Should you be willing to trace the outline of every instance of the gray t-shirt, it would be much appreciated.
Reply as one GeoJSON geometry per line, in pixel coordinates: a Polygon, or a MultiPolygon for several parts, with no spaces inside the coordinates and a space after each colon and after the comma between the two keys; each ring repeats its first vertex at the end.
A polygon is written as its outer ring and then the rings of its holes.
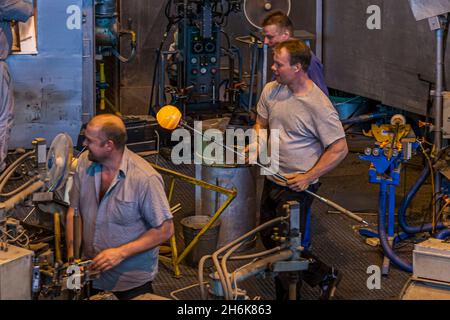
{"type": "MultiPolygon", "coordinates": [[[[279,129],[279,173],[284,174],[309,171],[317,162],[325,149],[334,142],[346,136],[337,112],[331,102],[321,89],[314,84],[313,88],[306,96],[296,97],[288,87],[273,81],[266,85],[257,106],[258,115],[268,120],[270,130],[279,129]]],[[[275,156],[272,151],[271,157],[275,156]]]]}
{"type": "MultiPolygon", "coordinates": [[[[86,152],[80,156],[70,195],[70,207],[79,209],[83,224],[83,254],[85,258],[92,259],[103,250],[118,247],[135,240],[150,229],[161,226],[163,222],[172,218],[168,202],[165,193],[162,178],[147,161],[125,148],[119,172],[108,190],[99,202],[102,165],[89,161],[86,152]]],[[[117,266],[101,274],[99,279],[94,280],[94,288],[113,291],[122,291],[134,288],[153,280],[157,272],[159,248],[157,247],[131,257],[123,261],[117,266]]]]}

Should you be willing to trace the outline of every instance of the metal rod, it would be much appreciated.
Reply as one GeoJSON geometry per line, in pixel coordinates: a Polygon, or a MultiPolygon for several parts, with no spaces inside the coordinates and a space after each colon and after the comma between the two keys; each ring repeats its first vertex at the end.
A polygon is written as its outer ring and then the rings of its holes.
{"type": "MultiPolygon", "coordinates": [[[[304,192],[308,193],[329,206],[334,208],[342,213],[355,220],[361,223],[368,225],[369,223],[360,217],[354,214],[350,211],[346,209],[334,202],[330,200],[318,195],[313,192],[308,190],[304,190],[304,192]]],[[[288,182],[288,179],[280,174],[275,172],[269,168],[268,168],[257,162],[255,164],[265,170],[266,170],[278,179],[284,182],[288,182]]],[[[229,147],[222,144],[222,143],[215,141],[213,142],[238,155],[239,156],[244,157],[246,156],[229,147]]],[[[194,128],[190,126],[183,121],[180,121],[180,125],[184,126],[194,131],[194,132],[203,136],[203,134],[194,128]]]]}
{"type": "Polygon", "coordinates": [[[249,91],[248,108],[246,108],[250,111],[252,107],[253,101],[254,84],[255,80],[255,76],[257,57],[257,49],[258,51],[257,44],[257,39],[255,39],[253,44],[252,45],[252,51],[251,55],[252,59],[250,84],[249,91]]]}
{"type": "Polygon", "coordinates": [[[73,221],[73,233],[74,259],[78,259],[80,258],[79,245],[79,236],[80,218],[78,208],[74,208],[73,221]]]}
{"type": "Polygon", "coordinates": [[[316,0],[316,48],[315,52],[318,59],[322,62],[323,62],[323,8],[324,10],[323,4],[323,0],[316,0]]]}
{"type": "MultiPolygon", "coordinates": [[[[435,130],[434,143],[436,152],[440,151],[442,147],[442,141],[443,101],[443,97],[442,93],[443,89],[443,74],[444,66],[443,62],[444,56],[444,28],[439,28],[441,29],[436,30],[436,40],[437,44],[436,61],[436,79],[435,102],[435,121],[434,132],[435,130]]],[[[440,172],[436,169],[435,176],[435,183],[434,188],[435,192],[440,192],[441,184],[441,179],[440,172]]],[[[439,212],[439,207],[440,206],[436,205],[434,214],[436,218],[439,212]]]]}
{"type": "Polygon", "coordinates": [[[369,225],[369,223],[365,221],[365,220],[346,209],[336,203],[317,194],[308,190],[305,190],[305,192],[313,196],[322,202],[328,205],[328,206],[332,207],[351,218],[366,225],[369,225]]]}

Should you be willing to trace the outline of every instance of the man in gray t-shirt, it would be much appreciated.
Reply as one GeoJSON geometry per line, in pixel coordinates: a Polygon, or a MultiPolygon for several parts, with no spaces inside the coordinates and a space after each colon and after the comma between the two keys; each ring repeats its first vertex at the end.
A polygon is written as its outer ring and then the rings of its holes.
{"type": "MultiPolygon", "coordinates": [[[[270,154],[279,164],[279,173],[283,175],[288,179],[287,184],[271,176],[266,179],[261,202],[261,223],[267,222],[276,216],[284,213],[282,209],[284,203],[291,200],[297,200],[301,206],[301,234],[305,236],[306,217],[312,203],[312,197],[303,191],[308,189],[314,192],[318,189],[318,178],[338,165],[345,157],[348,151],[345,134],[337,113],[327,96],[309,78],[306,71],[311,60],[310,49],[299,40],[289,40],[276,45],[274,52],[274,63],[272,68],[277,80],[268,84],[264,89],[257,107],[257,120],[255,126],[256,130],[265,129],[278,130],[279,136],[279,154],[270,154]]],[[[340,275],[331,268],[322,263],[315,257],[304,252],[304,256],[314,260],[309,270],[302,273],[302,277],[311,286],[319,285],[322,291],[321,298],[328,299],[333,296],[335,287],[339,281],[340,275]]],[[[276,278],[276,286],[277,298],[282,299],[287,296],[289,281],[281,276],[276,278]]],[[[271,230],[266,230],[261,233],[264,245],[268,248],[274,247],[277,243],[271,239],[271,230]]]]}
{"type": "Polygon", "coordinates": [[[151,283],[156,276],[158,264],[158,246],[172,236],[173,230],[172,216],[165,193],[162,178],[149,163],[126,148],[126,132],[125,125],[119,117],[112,115],[101,115],[93,118],[86,127],[84,144],[88,151],[80,156],[70,196],[70,208],[67,215],[67,248],[69,257],[74,255],[74,247],[78,245],[73,243],[73,218],[75,209],[79,210],[82,221],[82,248],[84,258],[94,260],[93,269],[101,272],[100,277],[93,282],[94,289],[111,291],[120,299],[127,300],[144,293],[152,293],[151,283]]]}

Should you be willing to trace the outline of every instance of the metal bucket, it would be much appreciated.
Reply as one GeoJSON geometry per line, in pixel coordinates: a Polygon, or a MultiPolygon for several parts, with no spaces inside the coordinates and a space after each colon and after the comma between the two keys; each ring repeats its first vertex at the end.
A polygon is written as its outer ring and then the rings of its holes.
{"type": "MultiPolygon", "coordinates": [[[[210,166],[202,165],[202,180],[229,189],[234,188],[238,191],[236,197],[229,205],[219,218],[221,225],[218,239],[217,248],[220,248],[256,227],[256,212],[257,200],[256,183],[258,170],[254,167],[245,165],[227,166],[210,166]]],[[[201,195],[201,209],[202,215],[207,215],[212,216],[216,211],[226,200],[226,196],[209,190],[202,190],[201,195]]],[[[249,249],[255,245],[255,241],[251,241],[242,247],[241,251],[249,249]]]]}
{"type": "MultiPolygon", "coordinates": [[[[192,267],[197,267],[198,263],[203,255],[212,254],[216,249],[217,244],[220,225],[220,221],[216,221],[200,238],[197,244],[187,255],[185,259],[186,263],[192,267]]],[[[193,240],[204,226],[210,221],[211,217],[209,216],[194,215],[182,219],[180,223],[181,223],[183,229],[183,233],[185,248],[193,240]]]]}

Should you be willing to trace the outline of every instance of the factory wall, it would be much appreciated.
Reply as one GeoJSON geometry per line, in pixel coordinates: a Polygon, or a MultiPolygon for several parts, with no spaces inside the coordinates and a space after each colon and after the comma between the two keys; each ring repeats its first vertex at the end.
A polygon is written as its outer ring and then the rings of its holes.
{"type": "MultiPolygon", "coordinates": [[[[324,34],[323,59],[327,83],[332,88],[378,100],[385,104],[421,114],[426,114],[429,86],[429,82],[434,82],[435,41],[434,34],[429,28],[427,21],[415,21],[407,0],[324,0],[324,34]],[[366,25],[369,16],[366,12],[369,5],[378,5],[381,9],[381,30],[369,30],[366,25]]],[[[121,66],[121,107],[123,112],[132,114],[147,113],[155,54],[167,22],[163,13],[165,1],[153,0],[146,1],[138,0],[130,0],[122,3],[121,17],[123,22],[131,18],[139,35],[139,47],[138,58],[134,63],[121,66]]],[[[291,16],[296,28],[315,33],[316,14],[315,0],[298,1],[294,0],[292,4],[291,16]]],[[[241,12],[230,16],[226,30],[232,38],[239,35],[245,35],[254,30],[241,12]]],[[[249,53],[244,44],[236,43],[243,51],[243,56],[247,62],[249,53]]],[[[450,59],[446,59],[447,70],[449,70],[450,59]]]]}
{"type": "MultiPolygon", "coordinates": [[[[324,31],[324,60],[327,83],[334,88],[382,101],[385,104],[421,114],[426,114],[429,88],[428,82],[435,82],[435,52],[436,48],[434,32],[430,30],[427,20],[416,22],[407,0],[363,0],[359,1],[347,0],[325,0],[324,31]],[[369,30],[366,25],[369,15],[365,12],[370,5],[378,5],[381,9],[381,30],[369,30]]],[[[447,53],[446,65],[448,74],[450,64],[447,53]]]]}
{"type": "Polygon", "coordinates": [[[83,39],[84,27],[92,28],[92,0],[37,0],[37,54],[29,55],[13,55],[8,59],[14,84],[15,94],[15,124],[11,137],[10,148],[21,147],[30,147],[32,138],[41,137],[48,139],[49,144],[60,131],[69,133],[75,143],[82,122],[87,120],[93,114],[93,85],[94,81],[92,65],[92,42],[86,33],[83,39]]]}

